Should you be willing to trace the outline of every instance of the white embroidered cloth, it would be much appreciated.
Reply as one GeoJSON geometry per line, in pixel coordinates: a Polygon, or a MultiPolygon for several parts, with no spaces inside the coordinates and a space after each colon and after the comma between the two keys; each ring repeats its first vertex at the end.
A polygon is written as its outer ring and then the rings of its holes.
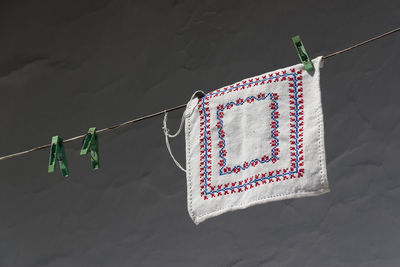
{"type": "Polygon", "coordinates": [[[321,56],[313,60],[315,70],[311,75],[305,71],[302,64],[292,66],[243,80],[211,92],[200,99],[194,99],[189,102],[185,114],[186,163],[188,210],[191,217],[196,224],[225,212],[245,208],[257,204],[286,199],[318,195],[329,192],[326,169],[323,120],[320,89],[319,85],[321,56]]]}

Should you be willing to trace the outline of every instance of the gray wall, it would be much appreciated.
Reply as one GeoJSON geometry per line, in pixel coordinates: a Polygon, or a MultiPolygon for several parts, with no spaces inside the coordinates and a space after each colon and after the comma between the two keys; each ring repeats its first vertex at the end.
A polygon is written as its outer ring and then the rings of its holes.
{"type": "MultiPolygon", "coordinates": [[[[323,196],[277,202],[223,215],[207,221],[196,227],[187,214],[185,176],[172,162],[165,147],[161,126],[162,118],[158,117],[100,136],[101,154],[101,170],[93,172],[88,157],[79,157],[80,141],[66,145],[71,176],[66,180],[59,172],[47,174],[48,151],[44,150],[21,157],[0,162],[0,266],[325,266],[400,266],[399,202],[400,198],[399,162],[400,134],[399,86],[400,32],[387,38],[326,61],[321,77],[329,180],[332,192],[323,196]]],[[[311,56],[324,55],[399,26],[400,1],[171,1],[27,1],[1,1],[0,6],[0,151],[3,155],[50,142],[51,136],[58,134],[66,138],[85,133],[90,126],[104,127],[186,102],[195,89],[208,91],[250,76],[299,62],[290,37],[300,34],[311,56]]],[[[184,161],[184,140],[182,136],[171,143],[179,160],[184,161]]],[[[170,113],[171,128],[177,128],[181,112],[170,113]]]]}

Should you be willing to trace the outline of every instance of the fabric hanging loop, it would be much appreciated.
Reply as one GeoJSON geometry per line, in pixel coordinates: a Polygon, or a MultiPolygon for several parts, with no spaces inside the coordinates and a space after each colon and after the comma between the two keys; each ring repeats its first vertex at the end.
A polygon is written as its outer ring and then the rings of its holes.
{"type": "MultiPolygon", "coordinates": [[[[170,134],[167,126],[168,114],[168,113],[165,109],[164,113],[163,126],[162,128],[164,132],[166,145],[168,151],[170,155],[177,167],[181,169],[184,172],[186,172],[185,168],[183,168],[181,164],[177,161],[173,155],[170,145],[169,140],[169,138],[174,138],[178,136],[182,130],[184,126],[186,111],[188,111],[189,104],[187,104],[187,109],[183,112],[179,128],[175,134],[170,134]]],[[[190,99],[188,103],[195,97],[201,97],[205,95],[205,93],[201,90],[196,90],[198,91],[194,92],[190,99]]],[[[191,111],[190,112],[190,116],[193,111],[195,111],[193,107],[191,111]]]]}

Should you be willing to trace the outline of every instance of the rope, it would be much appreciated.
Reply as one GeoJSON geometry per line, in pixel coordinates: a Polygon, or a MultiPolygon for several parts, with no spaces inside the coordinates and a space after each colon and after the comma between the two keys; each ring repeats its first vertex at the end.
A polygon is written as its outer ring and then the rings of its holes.
{"type": "MultiPolygon", "coordinates": [[[[103,133],[111,130],[130,125],[137,122],[154,117],[176,110],[181,109],[186,107],[186,103],[182,105],[176,106],[168,109],[151,114],[131,120],[109,127],[98,130],[97,133],[103,133]]],[[[372,38],[349,47],[342,50],[337,51],[322,57],[322,59],[327,59],[346,52],[369,43],[385,37],[397,32],[400,31],[400,27],[372,38]]],[[[7,155],[0,157],[0,160],[3,160],[12,158],[33,152],[49,148],[52,144],[48,144],[40,146],[34,148],[19,152],[7,155]]],[[[64,140],[64,143],[71,142],[85,137],[87,134],[83,134],[64,140]]]]}
{"type": "Polygon", "coordinates": [[[342,50],[326,55],[328,56],[323,56],[322,59],[326,59],[343,53],[347,52],[355,48],[362,46],[366,44],[382,38],[392,34],[398,31],[400,31],[400,27],[385,33],[372,38],[357,44],[342,50]]]}

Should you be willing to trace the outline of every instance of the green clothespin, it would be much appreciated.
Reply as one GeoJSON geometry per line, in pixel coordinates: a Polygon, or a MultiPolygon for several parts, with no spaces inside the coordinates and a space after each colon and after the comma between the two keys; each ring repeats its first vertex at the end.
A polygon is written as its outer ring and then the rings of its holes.
{"type": "Polygon", "coordinates": [[[95,170],[99,169],[99,157],[98,142],[98,138],[95,127],[91,127],[93,128],[90,128],[83,141],[83,142],[81,150],[80,155],[86,155],[90,150],[92,168],[95,170]]]}
{"type": "Polygon", "coordinates": [[[59,162],[59,166],[62,174],[64,177],[68,177],[69,173],[68,167],[67,164],[65,152],[62,138],[58,136],[53,136],[52,139],[50,150],[50,155],[49,159],[48,172],[50,173],[54,172],[57,160],[59,162]]]}
{"type": "Polygon", "coordinates": [[[314,67],[310,58],[307,52],[306,51],[304,46],[301,40],[300,36],[294,36],[296,37],[292,37],[293,42],[297,50],[299,57],[305,68],[307,72],[309,72],[314,71],[314,67]]]}

